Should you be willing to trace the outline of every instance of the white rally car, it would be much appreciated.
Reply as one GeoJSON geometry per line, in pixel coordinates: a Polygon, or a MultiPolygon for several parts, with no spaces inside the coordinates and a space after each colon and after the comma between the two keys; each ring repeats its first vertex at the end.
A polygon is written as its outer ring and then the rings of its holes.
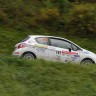
{"type": "Polygon", "coordinates": [[[21,57],[28,59],[36,59],[36,58],[48,60],[56,61],[65,62],[63,63],[69,62],[73,62],[83,64],[95,64],[96,62],[96,54],[84,49],[80,47],[76,44],[64,38],[52,36],[31,35],[26,38],[26,39],[19,43],[14,47],[16,47],[14,52],[13,53],[14,56],[21,57]]]}

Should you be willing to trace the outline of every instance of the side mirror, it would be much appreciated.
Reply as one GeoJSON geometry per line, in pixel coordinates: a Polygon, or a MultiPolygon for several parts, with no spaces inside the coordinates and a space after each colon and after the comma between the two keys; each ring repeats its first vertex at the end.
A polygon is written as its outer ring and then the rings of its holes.
{"type": "Polygon", "coordinates": [[[71,48],[67,48],[69,49],[69,51],[70,53],[72,49],[71,48]]]}

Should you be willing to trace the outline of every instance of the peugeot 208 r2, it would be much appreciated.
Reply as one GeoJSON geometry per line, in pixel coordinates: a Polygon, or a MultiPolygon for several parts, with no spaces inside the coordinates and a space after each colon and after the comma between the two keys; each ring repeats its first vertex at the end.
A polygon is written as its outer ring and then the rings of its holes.
{"type": "Polygon", "coordinates": [[[84,49],[80,47],[76,44],[64,38],[52,36],[44,36],[38,35],[40,36],[35,35],[31,35],[26,38],[26,39],[19,43],[14,47],[16,47],[14,53],[13,51],[13,55],[15,55],[15,56],[24,58],[29,59],[33,59],[37,58],[42,59],[55,61],[66,62],[64,63],[68,62],[72,62],[85,64],[95,64],[96,62],[96,54],[84,49]]]}

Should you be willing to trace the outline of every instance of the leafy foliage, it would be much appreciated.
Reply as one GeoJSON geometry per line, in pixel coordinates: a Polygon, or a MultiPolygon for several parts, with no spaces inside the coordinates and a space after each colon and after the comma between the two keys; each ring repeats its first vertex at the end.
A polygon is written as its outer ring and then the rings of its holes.
{"type": "Polygon", "coordinates": [[[92,3],[96,3],[96,0],[69,0],[70,2],[74,2],[83,3],[87,3],[85,2],[89,3],[88,2],[92,3]]]}
{"type": "MultiPolygon", "coordinates": [[[[79,29],[80,32],[78,33],[83,33],[80,35],[86,36],[86,34],[89,34],[94,36],[94,34],[96,35],[95,29],[96,25],[96,5],[95,3],[72,3],[71,1],[65,0],[30,0],[24,1],[26,0],[0,0],[0,23],[2,26],[14,28],[18,30],[23,31],[27,29],[31,30],[35,30],[38,29],[43,28],[46,30],[50,30],[56,32],[56,33],[61,31],[64,32],[65,32],[70,35],[74,34],[72,33],[77,34],[79,29]]],[[[82,2],[84,1],[78,0],[80,1],[76,0],[82,2]]]]}
{"type": "Polygon", "coordinates": [[[68,19],[66,20],[68,24],[67,27],[68,25],[68,29],[70,29],[70,32],[72,30],[77,34],[82,36],[85,35],[83,36],[87,35],[87,36],[92,34],[96,34],[95,28],[96,30],[96,11],[95,13],[96,10],[94,6],[96,5],[93,6],[93,4],[80,4],[78,5],[73,5],[75,6],[71,9],[70,10],[67,16],[64,18],[68,19]]]}

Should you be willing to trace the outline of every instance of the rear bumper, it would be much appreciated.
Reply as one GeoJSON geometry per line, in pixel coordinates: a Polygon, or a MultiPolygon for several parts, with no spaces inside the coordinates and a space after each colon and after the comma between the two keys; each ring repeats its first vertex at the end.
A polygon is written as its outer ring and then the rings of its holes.
{"type": "Polygon", "coordinates": [[[17,57],[21,57],[23,53],[23,50],[21,49],[17,49],[13,51],[12,55],[17,57]]]}
{"type": "Polygon", "coordinates": [[[13,55],[11,56],[20,57],[20,53],[15,51],[11,54],[13,55]]]}

